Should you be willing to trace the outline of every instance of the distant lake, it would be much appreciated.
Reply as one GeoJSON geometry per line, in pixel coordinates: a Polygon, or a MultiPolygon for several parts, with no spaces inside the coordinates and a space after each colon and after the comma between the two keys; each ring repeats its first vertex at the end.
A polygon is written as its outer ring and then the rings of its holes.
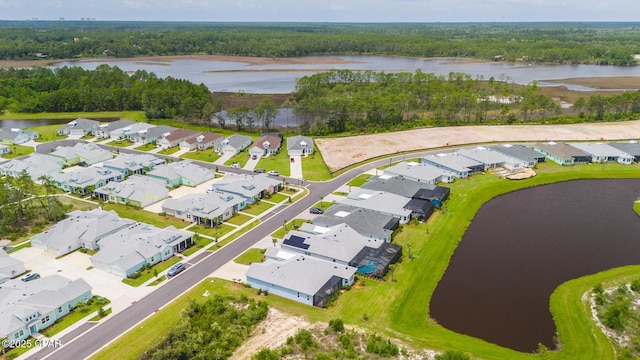
{"type": "Polygon", "coordinates": [[[462,59],[427,59],[385,56],[328,56],[324,57],[311,57],[307,59],[318,59],[318,64],[283,64],[253,65],[239,62],[186,59],[175,60],[171,62],[161,61],[140,61],[136,60],[118,61],[67,61],[55,63],[57,67],[76,66],[91,70],[102,64],[118,67],[127,72],[142,70],[155,73],[160,77],[171,77],[188,80],[195,83],[203,83],[213,92],[238,92],[274,94],[279,93],[289,93],[294,91],[296,80],[303,76],[311,75],[319,71],[330,69],[366,70],[393,72],[413,72],[419,68],[426,73],[441,75],[457,72],[469,74],[474,78],[482,77],[486,79],[493,77],[497,80],[509,80],[519,84],[528,84],[535,80],[544,86],[566,86],[570,89],[586,91],[593,90],[588,87],[566,84],[540,82],[544,80],[556,80],[570,78],[595,77],[640,76],[640,66],[630,67],[590,65],[538,65],[532,66],[520,63],[490,62],[475,62],[462,59]],[[328,58],[345,60],[352,62],[341,64],[321,64],[322,60],[328,58]]]}

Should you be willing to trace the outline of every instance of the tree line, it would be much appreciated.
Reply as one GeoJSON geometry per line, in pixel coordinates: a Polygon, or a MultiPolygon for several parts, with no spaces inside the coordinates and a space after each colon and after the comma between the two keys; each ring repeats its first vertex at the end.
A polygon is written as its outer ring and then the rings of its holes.
{"type": "Polygon", "coordinates": [[[447,23],[401,24],[253,23],[87,22],[26,22],[4,21],[0,23],[0,59],[11,60],[37,59],[46,56],[50,59],[66,59],[103,56],[125,57],[167,55],[212,54],[275,57],[345,54],[381,54],[417,57],[459,57],[539,63],[575,63],[611,65],[637,65],[634,54],[640,54],[640,45],[637,41],[640,24],[634,23],[447,23]]]}
{"type": "Polygon", "coordinates": [[[118,68],[100,64],[95,70],[85,70],[79,67],[65,67],[53,69],[48,68],[0,69],[0,111],[26,113],[57,112],[123,111],[127,110],[144,111],[148,119],[181,119],[208,118],[213,110],[211,102],[211,94],[204,84],[197,85],[185,80],[176,79],[171,77],[159,78],[153,73],[139,70],[130,75],[118,68]]]}

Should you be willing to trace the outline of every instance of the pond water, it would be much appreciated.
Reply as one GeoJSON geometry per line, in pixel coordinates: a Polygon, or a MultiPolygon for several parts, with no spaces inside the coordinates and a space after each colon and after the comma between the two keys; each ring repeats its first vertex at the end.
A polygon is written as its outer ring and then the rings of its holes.
{"type": "Polygon", "coordinates": [[[579,180],[536,187],[503,195],[488,202],[480,210],[465,234],[432,298],[430,315],[446,328],[520,351],[529,352],[536,350],[539,342],[553,349],[556,330],[549,309],[549,298],[554,289],[565,281],[619,266],[640,263],[640,218],[632,209],[633,203],[640,195],[640,179],[614,179],[608,180],[579,180]]]}
{"type": "Polygon", "coordinates": [[[454,72],[468,73],[475,78],[481,77],[488,79],[493,76],[497,80],[509,80],[519,84],[527,84],[535,80],[541,81],[540,85],[566,86],[571,89],[580,90],[593,90],[588,87],[564,84],[545,84],[542,80],[554,80],[570,78],[591,77],[640,76],[640,66],[630,67],[587,65],[540,65],[532,66],[520,63],[490,62],[478,62],[450,59],[429,59],[383,56],[328,56],[310,58],[319,60],[317,64],[285,64],[253,65],[237,62],[184,59],[170,62],[160,61],[70,61],[58,62],[54,66],[79,66],[86,69],[95,69],[98,65],[105,64],[118,67],[123,70],[133,72],[140,69],[155,73],[160,77],[171,77],[185,79],[195,83],[203,83],[213,92],[280,93],[288,93],[294,91],[296,80],[302,76],[311,75],[321,70],[330,69],[368,70],[392,72],[405,71],[413,72],[421,68],[423,72],[444,75],[454,72]],[[320,64],[324,58],[337,58],[352,62],[336,65],[320,64]]]}

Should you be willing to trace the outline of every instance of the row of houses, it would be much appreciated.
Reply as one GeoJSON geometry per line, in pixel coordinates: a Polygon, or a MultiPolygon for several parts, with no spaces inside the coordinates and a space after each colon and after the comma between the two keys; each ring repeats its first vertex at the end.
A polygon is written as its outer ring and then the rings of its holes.
{"type": "Polygon", "coordinates": [[[552,161],[562,165],[572,165],[578,163],[597,163],[616,162],[622,164],[630,164],[634,162],[640,163],[640,143],[635,141],[625,142],[614,142],[604,143],[600,142],[594,143],[590,142],[576,143],[551,142],[543,143],[536,143],[533,149],[543,154],[552,161]]]}
{"type": "Polygon", "coordinates": [[[39,136],[38,132],[23,130],[19,128],[9,128],[11,129],[0,128],[0,144],[5,145],[19,145],[27,142],[32,140],[36,140],[39,136]]]}

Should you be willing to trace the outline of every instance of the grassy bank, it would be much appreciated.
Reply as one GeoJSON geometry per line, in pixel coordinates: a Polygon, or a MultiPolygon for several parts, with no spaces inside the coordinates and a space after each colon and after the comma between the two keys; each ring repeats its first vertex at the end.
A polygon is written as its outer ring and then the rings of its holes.
{"type": "MultiPolygon", "coordinates": [[[[70,112],[40,113],[18,113],[0,114],[0,121],[5,120],[18,120],[41,119],[66,119],[73,120],[78,118],[99,119],[130,119],[136,121],[142,121],[147,120],[143,111],[114,111],[112,112],[70,112]]],[[[58,125],[60,128],[62,125],[58,125]]]]}

